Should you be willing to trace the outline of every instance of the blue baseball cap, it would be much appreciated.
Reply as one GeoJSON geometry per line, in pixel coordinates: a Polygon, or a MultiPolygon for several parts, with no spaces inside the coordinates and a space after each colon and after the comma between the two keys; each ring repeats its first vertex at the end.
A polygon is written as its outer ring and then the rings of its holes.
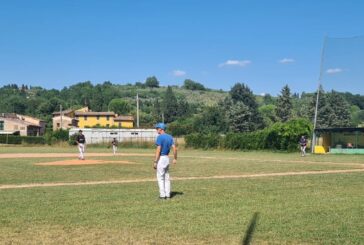
{"type": "Polygon", "coordinates": [[[167,127],[166,126],[164,123],[157,123],[155,127],[157,130],[159,128],[163,130],[166,130],[167,127]]]}

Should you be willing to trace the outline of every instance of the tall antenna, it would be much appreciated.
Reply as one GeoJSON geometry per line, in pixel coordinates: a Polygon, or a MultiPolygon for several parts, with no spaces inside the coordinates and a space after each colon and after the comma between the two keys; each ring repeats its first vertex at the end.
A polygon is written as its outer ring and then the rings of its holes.
{"type": "Polygon", "coordinates": [[[318,108],[319,102],[319,98],[321,85],[323,73],[323,68],[325,52],[327,39],[327,36],[325,35],[323,43],[322,52],[321,57],[320,70],[318,81],[318,85],[317,92],[316,101],[314,119],[314,123],[312,141],[311,148],[311,152],[314,153],[314,148],[316,144],[316,136],[315,132],[317,124],[318,108]]]}
{"type": "Polygon", "coordinates": [[[62,118],[63,120],[62,115],[62,106],[60,103],[60,129],[63,129],[63,121],[62,118]]]}
{"type": "Polygon", "coordinates": [[[137,128],[139,128],[139,99],[138,92],[136,96],[137,108],[137,128]]]}

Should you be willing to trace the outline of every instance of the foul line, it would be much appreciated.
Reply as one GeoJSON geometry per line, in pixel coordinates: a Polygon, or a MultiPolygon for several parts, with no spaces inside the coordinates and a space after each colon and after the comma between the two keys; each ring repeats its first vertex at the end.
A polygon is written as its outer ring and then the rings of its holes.
{"type": "MultiPolygon", "coordinates": [[[[332,174],[347,173],[364,172],[364,169],[348,169],[344,170],[336,170],[314,171],[291,172],[269,173],[254,174],[236,175],[229,175],[209,176],[187,177],[175,177],[171,180],[199,180],[222,179],[235,179],[246,178],[269,177],[286,176],[309,175],[332,174]]],[[[71,186],[97,185],[114,184],[138,183],[147,182],[152,182],[156,181],[155,178],[147,178],[143,179],[122,180],[100,181],[77,182],[51,183],[34,183],[30,184],[8,185],[0,185],[0,190],[7,189],[20,189],[27,188],[48,187],[71,186]]]]}

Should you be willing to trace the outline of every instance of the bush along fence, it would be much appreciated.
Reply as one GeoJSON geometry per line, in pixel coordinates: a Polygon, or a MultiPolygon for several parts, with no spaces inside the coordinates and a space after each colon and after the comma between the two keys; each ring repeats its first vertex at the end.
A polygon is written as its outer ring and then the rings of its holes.
{"type": "Polygon", "coordinates": [[[220,149],[243,150],[262,150],[266,149],[271,150],[294,151],[298,148],[298,142],[301,136],[303,135],[307,137],[311,135],[312,130],[312,126],[310,122],[302,119],[297,119],[282,123],[277,123],[266,129],[257,131],[244,133],[228,133],[227,135],[209,134],[190,134],[185,137],[186,147],[208,149],[215,149],[220,148],[220,149]]]}
{"type": "Polygon", "coordinates": [[[24,136],[6,135],[0,135],[0,144],[45,144],[46,142],[44,137],[28,136],[24,136]]]}

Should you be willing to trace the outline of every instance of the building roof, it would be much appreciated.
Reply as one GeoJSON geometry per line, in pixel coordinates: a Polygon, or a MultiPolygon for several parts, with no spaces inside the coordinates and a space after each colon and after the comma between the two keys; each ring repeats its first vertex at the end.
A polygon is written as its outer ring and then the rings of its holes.
{"type": "Polygon", "coordinates": [[[115,113],[113,112],[80,112],[76,111],[75,114],[77,116],[115,116],[115,113]]]}
{"type": "Polygon", "coordinates": [[[39,121],[40,122],[46,122],[46,121],[41,119],[30,116],[25,115],[17,114],[18,118],[22,120],[26,120],[22,118],[26,118],[27,118],[39,121]],[[19,118],[20,116],[21,118],[19,118]]]}
{"type": "MultiPolygon", "coordinates": [[[[66,109],[68,110],[64,110],[63,109],[62,114],[68,114],[74,111],[75,110],[70,109],[66,109]]],[[[56,116],[54,115],[60,115],[60,111],[55,111],[57,112],[53,112],[52,115],[56,116]]]]}
{"type": "Polygon", "coordinates": [[[41,128],[39,125],[28,122],[25,121],[17,118],[10,118],[0,117],[0,119],[5,121],[9,121],[20,124],[27,126],[31,126],[41,128]]]}
{"type": "Polygon", "coordinates": [[[17,118],[17,114],[15,113],[0,113],[0,117],[7,118],[17,118]]]}
{"type": "MultiPolygon", "coordinates": [[[[80,121],[76,118],[75,118],[63,115],[62,118],[66,120],[69,120],[80,121]]],[[[52,120],[58,120],[59,119],[60,121],[61,116],[59,115],[57,115],[53,117],[52,120]]]]}
{"type": "Polygon", "coordinates": [[[364,132],[364,127],[343,127],[341,128],[337,127],[335,128],[319,128],[315,129],[315,132],[319,133],[323,133],[338,132],[364,132]]]}
{"type": "Polygon", "coordinates": [[[121,115],[119,116],[115,118],[114,117],[114,121],[134,121],[134,117],[132,116],[123,116],[121,115]]]}

